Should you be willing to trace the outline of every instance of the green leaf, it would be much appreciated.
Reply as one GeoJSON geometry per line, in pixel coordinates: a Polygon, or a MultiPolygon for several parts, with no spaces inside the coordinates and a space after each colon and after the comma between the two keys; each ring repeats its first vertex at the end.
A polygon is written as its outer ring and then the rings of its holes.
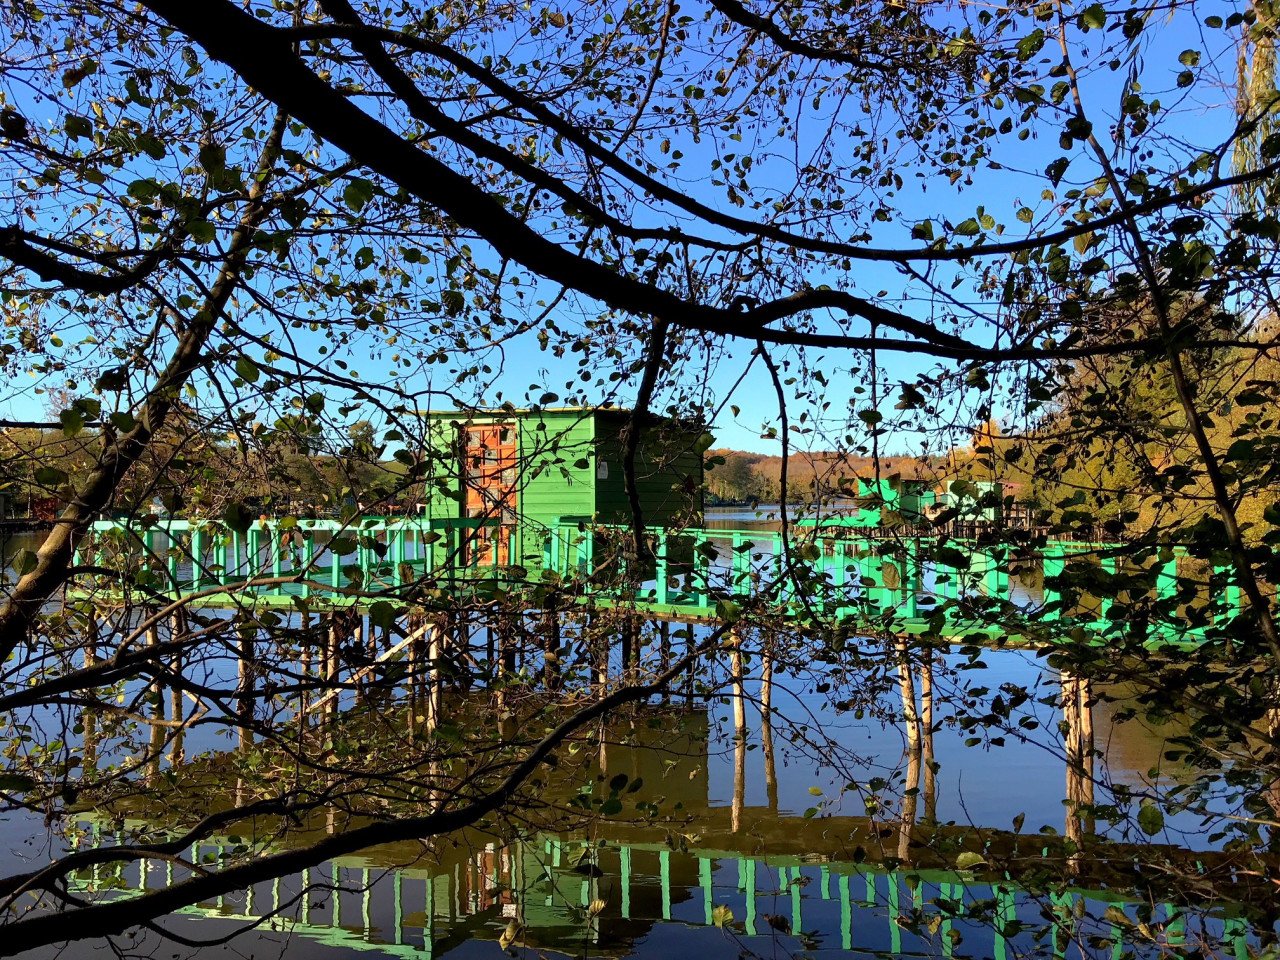
{"type": "Polygon", "coordinates": [[[242,355],[235,361],[235,371],[237,375],[247,383],[256,383],[260,377],[260,370],[248,357],[242,355]]]}
{"type": "Polygon", "coordinates": [[[64,122],[64,129],[69,136],[75,139],[91,137],[93,130],[93,124],[86,118],[74,114],[68,116],[64,122]]]}
{"type": "Polygon", "coordinates": [[[464,310],[466,305],[465,297],[461,291],[451,289],[444,291],[441,297],[446,313],[451,316],[456,316],[464,310]]]}
{"type": "Polygon", "coordinates": [[[396,621],[400,612],[400,607],[392,602],[382,600],[372,603],[369,609],[370,624],[380,627],[391,627],[396,621]]]}
{"type": "Polygon", "coordinates": [[[227,504],[223,512],[223,519],[229,529],[242,534],[247,531],[252,522],[252,515],[243,505],[237,502],[227,504]]]}
{"type": "Polygon", "coordinates": [[[1137,817],[1138,827],[1148,836],[1154,836],[1163,830],[1165,821],[1164,816],[1158,805],[1149,802],[1144,804],[1140,807],[1137,817]]]}
{"type": "Polygon", "coordinates": [[[13,568],[20,576],[28,574],[35,570],[38,563],[38,557],[36,553],[29,549],[18,550],[13,556],[12,563],[13,568]]]}
{"type": "Polygon", "coordinates": [[[1106,21],[1106,9],[1099,3],[1095,3],[1088,7],[1081,13],[1080,18],[1082,26],[1086,29],[1101,29],[1105,27],[1106,21]]]}
{"type": "Polygon", "coordinates": [[[357,213],[361,212],[366,204],[372,199],[374,192],[374,186],[370,180],[362,178],[353,178],[348,181],[343,193],[343,200],[352,211],[357,213]]]}
{"type": "Polygon", "coordinates": [[[740,605],[730,600],[719,600],[716,605],[717,615],[721,620],[727,623],[734,623],[740,618],[742,613],[740,605]]]}
{"type": "Polygon", "coordinates": [[[965,851],[958,855],[955,862],[956,868],[960,870],[971,870],[986,863],[985,859],[981,854],[970,851],[965,851]]]}
{"type": "Polygon", "coordinates": [[[71,438],[79,434],[84,427],[84,414],[77,408],[73,407],[62,411],[59,416],[64,436],[71,438]]]}
{"type": "Polygon", "coordinates": [[[615,793],[621,792],[627,785],[629,778],[627,774],[620,773],[611,778],[609,785],[610,790],[615,793]]]}
{"type": "Polygon", "coordinates": [[[980,233],[981,229],[977,218],[968,218],[955,227],[955,234],[962,236],[975,236],[980,233]]]}
{"type": "Polygon", "coordinates": [[[733,911],[726,905],[718,904],[712,908],[711,918],[714,926],[722,928],[731,925],[734,919],[733,911]]]}
{"type": "Polygon", "coordinates": [[[199,244],[207,244],[212,242],[217,234],[214,227],[210,222],[203,220],[195,220],[187,223],[186,227],[192,239],[199,244]]]}

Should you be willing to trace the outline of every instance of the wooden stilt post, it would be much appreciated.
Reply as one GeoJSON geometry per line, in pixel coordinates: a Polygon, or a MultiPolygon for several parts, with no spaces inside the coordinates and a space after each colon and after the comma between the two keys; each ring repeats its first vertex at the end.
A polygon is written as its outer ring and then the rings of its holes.
{"type": "Polygon", "coordinates": [[[441,624],[437,624],[428,629],[426,648],[427,670],[424,703],[424,733],[430,735],[436,730],[442,718],[443,698],[442,666],[445,634],[441,624]]]}
{"type": "MultiPolygon", "coordinates": [[[[165,699],[163,683],[158,674],[160,666],[157,662],[154,667],[158,672],[152,681],[150,695],[152,719],[159,722],[151,726],[149,747],[151,756],[148,764],[151,775],[155,776],[159,774],[166,736],[163,724],[166,718],[165,699]]],[[[154,650],[160,645],[159,626],[153,623],[146,631],[146,644],[154,650]]],[[[144,611],[144,615],[150,616],[154,611],[144,611]]]]}
{"type": "MultiPolygon", "coordinates": [[[[182,691],[176,686],[171,686],[169,694],[170,704],[169,715],[178,725],[174,727],[169,750],[169,760],[171,768],[175,769],[181,766],[185,760],[184,743],[185,739],[183,698],[182,691]]],[[[188,636],[189,628],[185,610],[180,607],[171,621],[171,640],[188,636]],[[177,637],[173,636],[176,630],[177,637]]],[[[183,671],[182,654],[175,654],[171,666],[172,672],[177,676],[181,676],[183,671]]]]}
{"type": "MultiPolygon", "coordinates": [[[[87,775],[91,772],[96,772],[98,757],[98,736],[97,713],[91,708],[86,707],[82,713],[83,747],[82,772],[87,775]]],[[[83,654],[83,663],[85,668],[90,668],[96,665],[98,660],[97,653],[100,628],[96,607],[91,606],[87,618],[85,644],[83,654]]]]}
{"type": "Polygon", "coordinates": [[[252,634],[247,631],[241,635],[239,643],[237,702],[238,742],[240,750],[248,750],[253,745],[253,737],[250,727],[254,718],[255,706],[254,702],[255,652],[255,642],[252,634]]]}
{"type": "Polygon", "coordinates": [[[691,704],[694,697],[697,672],[697,664],[692,655],[696,647],[694,626],[690,623],[685,625],[684,629],[686,645],[686,654],[689,658],[689,664],[685,679],[685,692],[687,701],[691,704]]]}
{"type": "Polygon", "coordinates": [[[587,624],[588,647],[591,651],[595,680],[595,685],[598,696],[603,697],[607,694],[609,686],[609,659],[610,655],[609,638],[606,631],[596,629],[597,625],[594,615],[588,615],[587,624]]]}
{"type": "Polygon", "coordinates": [[[416,635],[421,626],[418,616],[411,614],[406,620],[406,627],[410,641],[405,652],[406,678],[405,694],[406,726],[411,740],[416,738],[417,728],[417,675],[421,667],[421,641],[416,635]]]}
{"type": "Polygon", "coordinates": [[[554,606],[548,606],[543,615],[544,621],[544,683],[548,689],[558,690],[562,683],[562,676],[560,659],[562,644],[560,617],[554,606]]]}
{"type": "Polygon", "coordinates": [[[904,638],[897,640],[898,679],[903,709],[903,717],[909,751],[920,751],[922,741],[920,719],[917,704],[914,677],[907,640],[904,638]]]}
{"type": "Polygon", "coordinates": [[[342,628],[338,614],[332,614],[328,619],[328,626],[325,638],[323,661],[324,690],[326,698],[322,708],[322,722],[326,736],[330,733],[338,710],[340,695],[335,692],[339,671],[339,653],[342,628]]]}
{"type": "Polygon", "coordinates": [[[937,787],[936,778],[937,766],[934,742],[934,671],[935,654],[932,650],[928,650],[922,663],[920,671],[921,723],[922,741],[922,756],[925,808],[924,815],[927,821],[932,822],[936,820],[937,787]]]}
{"type": "Polygon", "coordinates": [[[746,730],[744,673],[744,660],[740,633],[735,629],[729,632],[730,654],[730,668],[732,692],[731,696],[733,708],[735,735],[739,740],[745,740],[746,730]]]}
{"type": "Polygon", "coordinates": [[[762,643],[761,656],[760,705],[761,709],[761,741],[765,771],[766,797],[769,810],[775,813],[778,809],[778,785],[776,771],[776,759],[773,740],[772,717],[773,657],[767,637],[762,643]]]}
{"type": "Polygon", "coordinates": [[[621,633],[621,675],[624,682],[629,678],[633,667],[635,654],[635,619],[631,616],[627,615],[623,617],[621,633]]]}
{"type": "MultiPolygon", "coordinates": [[[[665,675],[671,667],[672,661],[671,626],[669,621],[663,620],[658,622],[659,642],[660,672],[665,675]]],[[[662,698],[665,702],[670,700],[670,683],[663,688],[662,698]]]]}
{"type": "MultiPolygon", "coordinates": [[[[366,651],[367,635],[364,615],[356,611],[352,635],[352,649],[358,653],[366,651]]],[[[363,704],[366,700],[366,683],[362,676],[356,679],[356,704],[363,704]]]]}

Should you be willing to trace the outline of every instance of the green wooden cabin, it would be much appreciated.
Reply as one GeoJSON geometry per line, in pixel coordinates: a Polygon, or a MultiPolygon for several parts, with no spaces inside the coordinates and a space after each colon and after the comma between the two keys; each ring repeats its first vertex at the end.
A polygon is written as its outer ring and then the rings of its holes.
{"type": "MultiPolygon", "coordinates": [[[[467,562],[540,568],[549,554],[552,535],[568,523],[628,524],[633,517],[624,482],[624,433],[631,420],[631,411],[613,408],[539,408],[527,410],[426,411],[429,468],[418,510],[432,520],[453,521],[476,529],[467,535],[471,545],[467,562]]],[[[649,415],[643,422],[636,466],[638,490],[645,526],[700,526],[703,508],[703,454],[711,438],[702,425],[649,415]]]]}
{"type": "Polygon", "coordinates": [[[995,481],[977,481],[959,479],[943,481],[937,488],[937,505],[943,509],[955,509],[958,513],[956,519],[962,522],[980,522],[993,523],[1003,515],[1003,483],[995,481]]]}

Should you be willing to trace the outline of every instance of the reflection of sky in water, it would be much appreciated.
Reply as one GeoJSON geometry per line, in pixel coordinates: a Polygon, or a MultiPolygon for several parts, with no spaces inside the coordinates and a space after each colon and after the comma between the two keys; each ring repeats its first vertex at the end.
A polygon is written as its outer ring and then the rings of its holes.
{"type": "MultiPolygon", "coordinates": [[[[1036,692],[1012,717],[1034,716],[1041,726],[1021,737],[1006,733],[1004,745],[964,746],[971,734],[946,721],[954,715],[943,699],[947,690],[956,688],[940,666],[936,671],[935,721],[944,721],[934,738],[938,764],[937,813],[939,820],[1007,830],[1016,816],[1024,814],[1026,832],[1045,826],[1064,830],[1066,771],[1058,735],[1058,712],[1034,700],[1057,694],[1057,676],[1028,651],[985,651],[986,668],[961,672],[958,682],[997,689],[1003,682],[1025,687],[1036,692]]],[[[860,782],[906,770],[906,744],[901,728],[871,717],[860,720],[831,707],[832,695],[811,693],[811,686],[788,676],[776,679],[773,707],[784,718],[803,718],[841,748],[867,764],[854,778],[860,782]]],[[[788,723],[779,720],[774,729],[779,813],[796,816],[825,800],[820,812],[856,817],[865,813],[861,796],[853,791],[839,796],[845,781],[813,748],[801,749],[789,742],[788,723]],[[824,796],[815,798],[809,788],[820,787],[824,796]]],[[[1141,790],[1150,784],[1149,770],[1161,763],[1165,738],[1179,732],[1174,729],[1155,730],[1136,720],[1112,725],[1113,706],[1095,707],[1095,741],[1112,759],[1098,761],[1097,778],[1141,790]]],[[[734,775],[731,704],[724,702],[713,705],[713,722],[725,736],[712,748],[710,789],[712,804],[731,804],[734,775]]],[[[759,710],[751,706],[746,712],[750,729],[746,766],[745,805],[763,807],[767,802],[764,753],[759,747],[759,710]]],[[[1166,835],[1156,840],[1203,849],[1210,848],[1200,816],[1184,812],[1167,817],[1166,835]]],[[[1145,839],[1141,833],[1124,825],[1109,829],[1100,821],[1098,831],[1135,842],[1145,839]]],[[[889,709],[901,708],[895,689],[881,698],[889,709]]],[[[960,666],[966,660],[955,653],[945,659],[949,668],[960,666]]],[[[1095,796],[1099,804],[1111,800],[1104,787],[1095,796]]],[[[759,683],[748,683],[748,696],[756,696],[759,683]]]]}

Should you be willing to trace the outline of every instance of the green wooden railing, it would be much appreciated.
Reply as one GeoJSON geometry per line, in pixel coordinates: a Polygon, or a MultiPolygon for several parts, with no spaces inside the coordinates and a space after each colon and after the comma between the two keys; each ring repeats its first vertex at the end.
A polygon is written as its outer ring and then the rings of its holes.
{"type": "MultiPolygon", "coordinates": [[[[907,621],[918,628],[942,611],[943,622],[956,627],[979,622],[978,613],[1034,609],[1038,621],[1066,621],[1098,631],[1108,630],[1112,602],[1104,597],[1069,606],[1061,591],[1069,564],[1095,562],[1103,575],[1115,575],[1126,557],[1122,544],[1051,542],[1034,553],[1011,545],[952,540],[942,552],[932,540],[872,538],[852,530],[796,529],[785,545],[779,530],[645,528],[643,556],[638,556],[630,526],[594,523],[588,518],[563,518],[551,527],[524,533],[544,546],[530,569],[520,568],[519,579],[558,580],[581,596],[672,615],[715,617],[727,604],[761,603],[796,615],[907,621]],[[1042,585],[1035,599],[1009,575],[1011,562],[1034,573],[1042,585]]],[[[411,583],[431,582],[446,587],[468,581],[514,577],[514,567],[498,563],[499,550],[482,543],[499,524],[493,519],[376,517],[348,521],[263,518],[237,530],[220,521],[162,519],[147,526],[112,520],[94,524],[91,537],[77,551],[76,564],[119,569],[124,556],[135,580],[164,595],[183,595],[252,580],[275,580],[254,586],[256,596],[336,598],[356,587],[392,591],[411,583]]],[[[1181,550],[1155,560],[1153,634],[1164,640],[1201,641],[1210,625],[1227,623],[1242,613],[1242,593],[1227,569],[1213,569],[1210,588],[1197,601],[1208,616],[1189,618],[1180,570],[1181,550]]]]}

